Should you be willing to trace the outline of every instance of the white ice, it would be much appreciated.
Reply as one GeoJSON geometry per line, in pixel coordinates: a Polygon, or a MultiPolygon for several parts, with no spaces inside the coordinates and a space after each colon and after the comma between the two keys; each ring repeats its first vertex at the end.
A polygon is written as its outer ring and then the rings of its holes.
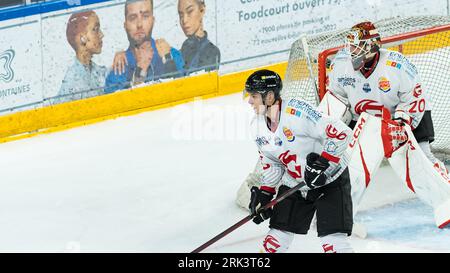
{"type": "MultiPolygon", "coordinates": [[[[251,111],[238,93],[228,96],[189,103],[170,108],[149,112],[7,143],[0,144],[0,252],[189,252],[247,215],[233,203],[236,191],[256,161],[256,148],[248,134],[248,124],[251,111]]],[[[356,252],[450,252],[450,229],[441,230],[435,227],[431,209],[424,205],[397,180],[389,167],[383,167],[369,188],[357,219],[366,225],[369,234],[366,239],[351,237],[351,242],[356,252]]],[[[204,251],[207,252],[259,252],[261,241],[268,229],[267,222],[257,225],[249,222],[204,251]]],[[[311,230],[308,235],[296,237],[289,252],[322,252],[315,230],[311,230]]]]}

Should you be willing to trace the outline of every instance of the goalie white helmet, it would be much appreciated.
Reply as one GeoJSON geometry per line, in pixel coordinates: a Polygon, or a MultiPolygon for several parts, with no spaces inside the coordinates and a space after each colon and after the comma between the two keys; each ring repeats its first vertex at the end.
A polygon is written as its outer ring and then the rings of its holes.
{"type": "Polygon", "coordinates": [[[354,25],[347,36],[347,42],[346,47],[351,56],[352,60],[352,64],[355,71],[361,69],[366,63],[372,59],[379,50],[381,46],[381,39],[378,31],[375,27],[373,23],[367,21],[354,25]]]}

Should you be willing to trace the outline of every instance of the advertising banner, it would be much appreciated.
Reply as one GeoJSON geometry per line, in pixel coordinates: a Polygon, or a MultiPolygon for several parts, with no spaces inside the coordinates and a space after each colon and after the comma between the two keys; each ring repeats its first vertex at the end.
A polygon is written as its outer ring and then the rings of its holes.
{"type": "Polygon", "coordinates": [[[222,1],[217,13],[217,19],[218,47],[222,49],[222,65],[221,73],[227,73],[242,69],[248,69],[254,67],[287,60],[290,47],[293,42],[303,35],[313,35],[349,27],[362,20],[370,20],[375,21],[387,18],[399,16],[428,15],[447,15],[447,2],[440,0],[425,1],[421,0],[286,0],[231,0],[229,1],[222,1]]]}
{"type": "Polygon", "coordinates": [[[217,70],[219,63],[219,51],[211,41],[215,41],[215,2],[199,5],[196,0],[178,0],[160,1],[155,0],[153,8],[150,1],[135,1],[125,6],[125,1],[112,1],[97,7],[84,7],[43,16],[42,21],[43,32],[49,33],[43,37],[43,55],[45,86],[44,96],[52,103],[59,103],[114,92],[143,84],[155,83],[182,77],[205,71],[217,70]],[[202,34],[202,38],[188,38],[195,34],[202,34]],[[140,12],[150,12],[142,17],[140,12]],[[86,63],[91,63],[87,69],[86,63]],[[88,58],[82,58],[87,54],[88,58]]]}
{"type": "Polygon", "coordinates": [[[56,9],[49,12],[0,22],[0,114],[8,113],[42,105],[49,105],[107,94],[139,86],[152,84],[217,70],[221,75],[272,64],[287,61],[291,44],[302,35],[312,35],[349,27],[362,20],[376,20],[398,16],[423,15],[446,15],[448,11],[448,0],[275,0],[140,0],[134,1],[116,0],[83,5],[81,0],[61,10],[56,9]]]}
{"type": "Polygon", "coordinates": [[[42,90],[42,60],[40,39],[41,33],[40,23],[38,17],[27,17],[29,18],[15,20],[7,22],[0,22],[0,99],[0,111],[9,109],[14,110],[22,110],[30,107],[37,102],[41,102],[43,98],[42,90]]]}

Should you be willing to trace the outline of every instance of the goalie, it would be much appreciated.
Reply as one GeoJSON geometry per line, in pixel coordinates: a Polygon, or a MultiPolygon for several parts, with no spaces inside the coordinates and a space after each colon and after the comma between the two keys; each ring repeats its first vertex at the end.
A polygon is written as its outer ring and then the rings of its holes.
{"type": "MultiPolygon", "coordinates": [[[[441,228],[450,223],[450,182],[446,166],[431,153],[430,144],[434,139],[434,132],[429,99],[422,88],[417,69],[409,60],[400,53],[381,48],[381,37],[372,22],[362,22],[352,27],[347,37],[347,45],[337,53],[331,65],[327,85],[328,92],[318,107],[332,112],[326,114],[342,116],[349,113],[352,117],[349,125],[354,131],[354,139],[348,147],[352,155],[349,168],[352,185],[352,197],[356,214],[357,206],[370,182],[372,176],[379,167],[382,160],[386,156],[395,171],[408,187],[412,191],[423,201],[433,207],[437,226],[441,228]],[[335,109],[345,109],[340,112],[335,109]]],[[[257,172],[250,175],[246,183],[258,183],[257,172]]],[[[244,184],[236,202],[243,202],[244,184]]]]}
{"type": "MultiPolygon", "coordinates": [[[[445,165],[432,154],[430,144],[434,139],[434,133],[430,101],[422,88],[420,78],[416,67],[405,57],[401,53],[381,48],[381,38],[375,26],[370,22],[363,22],[352,27],[347,37],[347,44],[345,48],[338,52],[332,65],[328,83],[329,95],[334,95],[348,106],[353,118],[349,127],[355,127],[356,121],[364,112],[386,120],[386,116],[392,116],[394,121],[385,121],[384,125],[377,128],[386,128],[385,133],[367,135],[364,141],[361,134],[358,147],[353,147],[359,151],[352,157],[351,171],[353,192],[352,197],[357,205],[369,183],[371,175],[377,170],[383,157],[387,157],[394,170],[411,190],[423,201],[434,208],[436,224],[440,227],[447,225],[450,218],[449,204],[450,200],[450,185],[445,165]],[[396,124],[401,125],[402,131],[397,134],[407,133],[408,143],[402,148],[396,151],[402,143],[386,140],[388,128],[395,128],[396,124]],[[390,111],[382,117],[383,109],[390,111]],[[380,144],[380,149],[376,149],[376,143],[380,144]],[[362,144],[369,139],[366,145],[362,144]]],[[[364,130],[360,126],[359,130],[364,134],[364,130]]]]}
{"type": "Polygon", "coordinates": [[[447,173],[446,166],[431,153],[430,143],[434,141],[434,130],[431,115],[431,108],[430,101],[422,89],[419,76],[415,66],[399,52],[381,49],[381,38],[375,26],[370,22],[364,22],[353,26],[347,38],[347,46],[339,52],[335,58],[329,78],[329,91],[344,102],[350,109],[353,119],[349,126],[353,128],[360,114],[364,112],[381,117],[381,108],[386,107],[395,119],[410,127],[414,136],[423,152],[433,164],[435,168],[447,173]]]}

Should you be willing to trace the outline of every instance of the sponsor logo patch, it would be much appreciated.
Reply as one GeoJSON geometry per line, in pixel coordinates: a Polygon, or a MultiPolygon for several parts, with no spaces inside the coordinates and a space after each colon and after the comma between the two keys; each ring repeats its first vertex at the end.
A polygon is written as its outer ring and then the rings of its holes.
{"type": "Polygon", "coordinates": [[[335,142],[331,141],[327,143],[325,149],[327,153],[331,154],[335,154],[337,149],[337,144],[336,146],[335,142]]]}
{"type": "Polygon", "coordinates": [[[364,83],[363,87],[363,91],[366,93],[367,93],[371,92],[371,88],[369,83],[364,83]]]}
{"type": "MultiPolygon", "coordinates": [[[[291,99],[288,104],[288,107],[295,108],[294,110],[296,111],[300,111],[301,113],[299,113],[295,112],[295,115],[300,116],[302,113],[305,114],[307,118],[313,121],[313,122],[317,122],[322,116],[320,112],[316,111],[313,107],[304,101],[297,100],[295,99],[291,99]]],[[[290,113],[287,109],[286,112],[290,113]]]]}
{"type": "Polygon", "coordinates": [[[15,51],[10,49],[0,53],[0,64],[3,63],[3,69],[0,68],[0,80],[6,82],[6,83],[11,82],[14,78],[14,71],[12,67],[12,62],[15,56],[15,51]],[[1,71],[4,70],[4,73],[1,71]]]}
{"type": "Polygon", "coordinates": [[[278,146],[282,146],[282,141],[279,137],[275,137],[274,142],[275,145],[278,146]]]}
{"type": "Polygon", "coordinates": [[[394,61],[388,60],[386,63],[387,66],[393,67],[399,69],[401,69],[402,65],[399,63],[394,61]]]}
{"type": "Polygon", "coordinates": [[[381,116],[381,112],[383,108],[383,105],[374,100],[365,99],[367,100],[363,100],[357,103],[355,107],[355,113],[358,113],[356,114],[361,115],[361,113],[366,112],[370,114],[372,114],[376,116],[381,116]]]}
{"type": "Polygon", "coordinates": [[[390,91],[391,89],[391,85],[389,80],[385,77],[380,77],[378,81],[378,88],[382,91],[386,93],[390,91]]]}
{"type": "Polygon", "coordinates": [[[339,84],[343,85],[341,86],[343,87],[350,86],[354,88],[355,88],[356,79],[351,77],[341,77],[337,79],[339,84]]]}
{"type": "Polygon", "coordinates": [[[295,139],[295,137],[293,133],[289,128],[285,127],[283,127],[283,132],[286,137],[288,141],[289,142],[293,142],[295,139]]]}
{"type": "Polygon", "coordinates": [[[301,111],[300,111],[296,109],[291,107],[287,107],[286,109],[286,113],[299,117],[301,116],[301,111]]]}
{"type": "Polygon", "coordinates": [[[338,131],[335,127],[330,124],[330,125],[327,126],[326,131],[326,135],[330,138],[335,138],[339,140],[344,140],[347,136],[346,134],[342,132],[338,132],[338,131]]]}
{"type": "Polygon", "coordinates": [[[392,66],[392,63],[396,63],[395,67],[399,69],[403,69],[413,80],[417,75],[417,69],[414,64],[413,64],[405,57],[401,54],[397,52],[394,51],[389,54],[387,63],[385,64],[392,66]]]}

